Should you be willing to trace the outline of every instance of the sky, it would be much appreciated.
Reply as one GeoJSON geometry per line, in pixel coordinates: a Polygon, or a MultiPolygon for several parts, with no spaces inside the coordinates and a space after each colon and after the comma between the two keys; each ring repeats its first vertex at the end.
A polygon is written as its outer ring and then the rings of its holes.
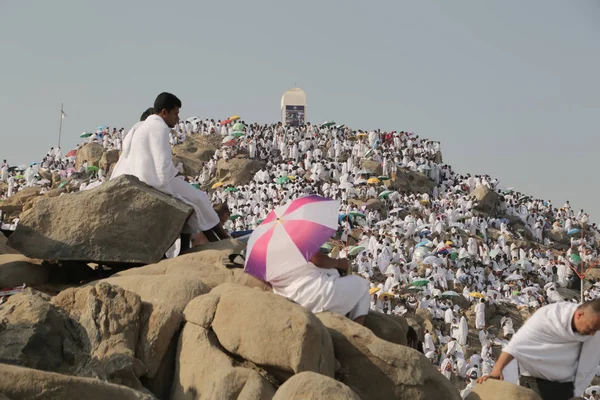
{"type": "Polygon", "coordinates": [[[596,0],[509,0],[497,1],[459,0],[379,1],[305,0],[298,2],[275,0],[232,1],[47,0],[17,1],[0,0],[0,117],[3,122],[0,135],[0,157],[15,165],[40,160],[49,148],[57,145],[61,102],[65,111],[61,147],[65,153],[79,143],[79,134],[102,125],[130,128],[161,91],[174,92],[183,102],[181,116],[222,119],[235,114],[247,121],[272,122],[279,121],[281,93],[295,85],[307,92],[307,118],[313,123],[334,120],[356,129],[406,130],[442,143],[444,158],[458,173],[488,174],[501,180],[501,184],[550,201],[560,207],[568,199],[576,209],[585,208],[595,221],[600,214],[596,178],[600,105],[600,3],[596,0]]]}

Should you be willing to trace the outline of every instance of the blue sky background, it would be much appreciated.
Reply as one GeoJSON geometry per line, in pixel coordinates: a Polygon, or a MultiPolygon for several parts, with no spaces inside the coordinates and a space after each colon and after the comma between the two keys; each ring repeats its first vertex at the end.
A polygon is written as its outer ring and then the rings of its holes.
{"type": "Polygon", "coordinates": [[[278,120],[281,93],[296,84],[308,93],[308,120],[319,123],[331,119],[358,129],[408,130],[442,143],[445,160],[461,173],[491,174],[507,185],[561,205],[566,200],[591,212],[593,221],[600,211],[596,181],[600,100],[600,1],[527,0],[483,1],[471,0],[376,1],[330,0],[293,2],[269,0],[241,1],[92,1],[82,0],[32,1],[0,0],[0,50],[2,54],[0,88],[0,117],[3,122],[0,144],[0,157],[14,164],[36,161],[57,141],[60,104],[64,102],[67,115],[63,129],[63,151],[75,147],[79,134],[101,124],[129,128],[160,91],[171,91],[183,100],[182,116],[223,118],[236,113],[249,121],[274,122],[278,120]]]}

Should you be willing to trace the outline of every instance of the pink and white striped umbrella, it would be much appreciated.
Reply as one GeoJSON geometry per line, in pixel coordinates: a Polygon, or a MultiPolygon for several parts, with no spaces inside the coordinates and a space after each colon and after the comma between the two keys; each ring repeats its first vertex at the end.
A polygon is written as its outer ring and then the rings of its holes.
{"type": "Polygon", "coordinates": [[[270,282],[294,269],[307,263],[327,240],[334,234],[338,226],[339,202],[316,195],[312,195],[294,200],[287,204],[273,210],[253,232],[248,240],[245,272],[265,281],[270,282]]]}

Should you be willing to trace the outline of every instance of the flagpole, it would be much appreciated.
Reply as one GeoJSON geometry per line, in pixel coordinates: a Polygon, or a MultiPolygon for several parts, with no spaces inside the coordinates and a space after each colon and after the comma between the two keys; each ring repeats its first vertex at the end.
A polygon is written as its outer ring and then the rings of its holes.
{"type": "Polygon", "coordinates": [[[60,121],[59,131],[58,144],[58,148],[60,148],[61,142],[62,125],[62,121],[64,117],[63,104],[62,102],[61,104],[60,121]]]}

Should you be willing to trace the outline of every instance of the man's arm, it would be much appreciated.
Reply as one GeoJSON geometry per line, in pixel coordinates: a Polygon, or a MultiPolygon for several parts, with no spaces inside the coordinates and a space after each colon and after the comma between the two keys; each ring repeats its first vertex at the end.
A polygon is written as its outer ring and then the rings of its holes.
{"type": "Polygon", "coordinates": [[[502,371],[514,358],[510,353],[502,352],[495,365],[493,369],[489,375],[486,375],[478,379],[477,383],[482,383],[491,378],[493,379],[504,380],[503,376],[502,371]]]}
{"type": "Polygon", "coordinates": [[[574,384],[575,388],[575,396],[582,396],[594,377],[598,366],[600,362],[600,334],[597,333],[593,338],[583,343],[580,353],[578,366],[574,384]]]}

